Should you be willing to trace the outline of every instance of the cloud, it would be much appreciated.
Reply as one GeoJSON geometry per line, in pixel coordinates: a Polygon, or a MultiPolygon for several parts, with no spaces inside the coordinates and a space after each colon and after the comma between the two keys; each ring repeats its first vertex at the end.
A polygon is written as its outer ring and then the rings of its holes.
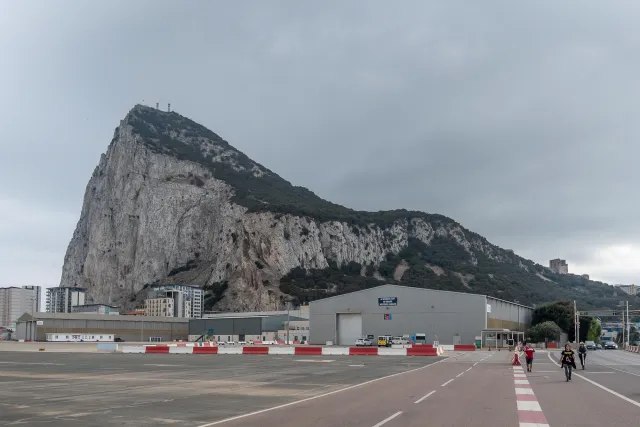
{"type": "Polygon", "coordinates": [[[640,130],[637,100],[640,96],[637,25],[640,3],[617,9],[596,1],[537,2],[531,6],[501,1],[432,2],[406,1],[391,8],[383,1],[304,3],[284,0],[224,5],[203,2],[186,5],[152,1],[70,1],[34,6],[25,1],[0,4],[0,54],[12,64],[0,70],[4,103],[0,105],[0,200],[11,200],[18,218],[7,217],[0,252],[15,254],[3,271],[19,279],[29,262],[58,265],[38,280],[57,281],[65,250],[80,210],[85,185],[120,120],[135,103],[171,102],[175,110],[213,129],[242,151],[297,185],[306,185],[323,197],[356,208],[377,210],[403,207],[445,214],[500,245],[546,265],[550,258],[563,257],[576,269],[613,282],[629,283],[640,270],[627,256],[614,261],[600,253],[612,247],[640,247],[640,231],[636,219],[636,168],[640,130]],[[21,219],[31,217],[39,228],[21,219]],[[16,247],[27,248],[25,252],[10,252],[16,247]]]}

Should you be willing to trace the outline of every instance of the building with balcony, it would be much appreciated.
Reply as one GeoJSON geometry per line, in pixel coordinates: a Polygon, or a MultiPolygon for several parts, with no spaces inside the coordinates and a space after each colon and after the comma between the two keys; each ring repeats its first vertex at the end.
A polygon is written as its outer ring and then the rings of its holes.
{"type": "Polygon", "coordinates": [[[175,302],[174,306],[176,311],[174,317],[201,318],[203,314],[203,309],[204,291],[198,286],[174,284],[165,285],[158,284],[147,286],[147,298],[163,298],[168,297],[173,298],[175,302]]]}
{"type": "Polygon", "coordinates": [[[46,311],[53,313],[72,313],[72,307],[85,305],[86,289],[78,287],[53,287],[47,289],[46,300],[46,311]]]}

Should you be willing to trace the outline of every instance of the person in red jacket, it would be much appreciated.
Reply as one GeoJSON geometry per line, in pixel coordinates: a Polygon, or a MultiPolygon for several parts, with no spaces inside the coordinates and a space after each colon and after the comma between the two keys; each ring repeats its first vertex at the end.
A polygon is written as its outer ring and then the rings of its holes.
{"type": "Polygon", "coordinates": [[[535,351],[531,346],[530,344],[527,344],[524,351],[526,356],[526,361],[527,371],[530,372],[532,371],[532,364],[534,356],[535,351]]]}

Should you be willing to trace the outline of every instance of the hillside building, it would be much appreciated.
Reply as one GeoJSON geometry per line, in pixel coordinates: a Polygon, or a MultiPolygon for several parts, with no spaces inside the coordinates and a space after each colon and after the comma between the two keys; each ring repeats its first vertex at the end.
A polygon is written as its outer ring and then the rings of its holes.
{"type": "Polygon", "coordinates": [[[567,260],[558,259],[554,259],[549,261],[549,268],[553,271],[558,274],[568,274],[568,265],[566,261],[567,260]]]}
{"type": "Polygon", "coordinates": [[[637,288],[634,284],[628,285],[616,284],[618,285],[614,285],[615,288],[627,294],[633,296],[638,295],[637,288]]]}

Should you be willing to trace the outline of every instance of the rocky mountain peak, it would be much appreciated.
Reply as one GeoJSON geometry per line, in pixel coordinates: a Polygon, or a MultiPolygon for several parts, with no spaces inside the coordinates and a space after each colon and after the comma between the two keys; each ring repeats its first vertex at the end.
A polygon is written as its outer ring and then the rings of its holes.
{"type": "Polygon", "coordinates": [[[322,199],[306,188],[295,186],[245,155],[209,129],[177,113],[136,104],[120,124],[87,185],[81,215],[66,255],[60,284],[86,286],[93,301],[130,306],[140,302],[139,292],[149,283],[180,283],[200,285],[207,291],[206,308],[236,310],[277,309],[287,297],[302,302],[385,283],[480,293],[531,304],[562,298],[583,299],[586,306],[603,306],[619,302],[610,286],[580,278],[552,274],[548,269],[500,248],[445,216],[402,210],[374,212],[359,212],[322,199]]]}

